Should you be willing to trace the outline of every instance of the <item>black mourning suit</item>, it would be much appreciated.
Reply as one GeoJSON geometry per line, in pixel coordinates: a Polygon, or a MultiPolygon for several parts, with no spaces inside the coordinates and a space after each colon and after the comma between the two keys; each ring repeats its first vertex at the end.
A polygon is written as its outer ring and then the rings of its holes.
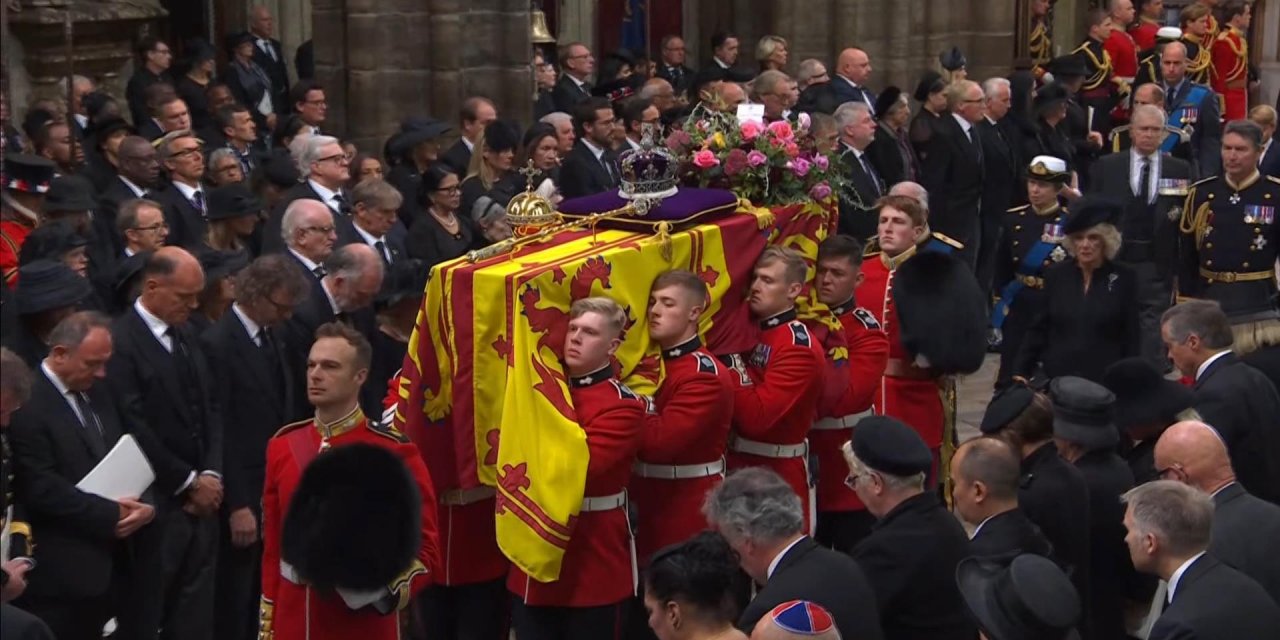
{"type": "Polygon", "coordinates": [[[975,264],[979,229],[979,206],[983,188],[984,173],[981,137],[975,124],[971,130],[972,140],[951,113],[943,113],[936,122],[936,138],[929,144],[929,153],[921,155],[921,182],[930,195],[929,223],[932,230],[953,238],[966,246],[961,255],[970,266],[975,264]]]}
{"type": "Polygon", "coordinates": [[[1171,602],[1152,628],[1149,640],[1193,639],[1198,640],[1270,640],[1280,628],[1280,606],[1273,602],[1256,582],[1207,554],[1194,561],[1181,576],[1171,602]]]}
{"type": "Polygon", "coordinates": [[[874,204],[887,190],[885,182],[872,165],[870,156],[863,152],[860,158],[857,150],[841,142],[839,158],[849,179],[856,199],[841,197],[838,224],[839,233],[849,235],[864,241],[876,235],[878,219],[874,204]]]}
{"type": "Polygon", "coordinates": [[[740,616],[737,626],[745,633],[750,633],[758,621],[778,605],[793,600],[809,600],[822,606],[830,612],[842,637],[874,640],[884,638],[875,606],[875,596],[867,577],[857,563],[846,555],[821,546],[809,537],[801,539],[782,556],[772,574],[740,616]]]}
{"type": "Polygon", "coordinates": [[[567,198],[572,198],[597,194],[617,187],[618,177],[616,159],[610,150],[605,149],[598,160],[595,155],[582,139],[575,142],[573,147],[565,159],[561,169],[561,192],[567,198]]]}
{"type": "Polygon", "coordinates": [[[260,524],[262,494],[265,478],[265,460],[267,441],[284,425],[305,417],[294,411],[292,371],[285,364],[285,354],[272,329],[265,329],[260,336],[251,336],[235,310],[229,310],[200,337],[217,382],[218,398],[225,409],[224,468],[224,501],[220,516],[222,530],[217,569],[217,638],[243,638],[251,636],[257,624],[255,603],[259,600],[261,544],[242,549],[232,547],[227,523],[230,513],[248,507],[260,524]]]}
{"type": "Polygon", "coordinates": [[[1280,396],[1272,383],[1259,371],[1240,361],[1235,354],[1228,352],[1208,365],[1195,381],[1195,407],[1207,423],[1217,429],[1227,446],[1238,480],[1251,494],[1274,504],[1280,504],[1280,396]]]}
{"type": "Polygon", "coordinates": [[[1236,481],[1214,493],[1213,498],[1215,507],[1209,551],[1222,562],[1238,570],[1258,582],[1276,603],[1280,605],[1280,557],[1275,552],[1275,541],[1280,539],[1280,507],[1252,496],[1236,481]]]}
{"type": "Polygon", "coordinates": [[[196,203],[198,198],[202,207],[207,207],[205,200],[207,194],[202,187],[194,192],[190,200],[175,184],[171,183],[156,195],[156,200],[163,205],[165,221],[169,227],[169,233],[165,244],[187,248],[200,247],[204,241],[206,225],[206,211],[198,208],[196,203]]]}
{"type": "Polygon", "coordinates": [[[557,81],[552,90],[552,100],[557,111],[568,113],[572,114],[576,105],[587,100],[591,97],[591,87],[590,83],[580,86],[566,74],[562,74],[557,81]]]}
{"type": "MultiPolygon", "coordinates": [[[[314,292],[306,301],[296,307],[291,318],[279,328],[278,334],[282,342],[286,366],[290,368],[293,380],[293,413],[304,417],[312,414],[312,408],[306,396],[306,364],[316,331],[322,325],[330,322],[339,321],[349,325],[367,337],[372,337],[376,330],[376,319],[372,308],[364,308],[350,312],[336,313],[321,283],[318,292],[314,292]]],[[[376,381],[370,378],[361,389],[360,406],[367,416],[379,416],[382,412],[381,404],[387,389],[386,380],[376,381]]]]}
{"type": "MultiPolygon", "coordinates": [[[[257,42],[258,36],[254,35],[255,40],[253,52],[253,61],[264,70],[271,81],[272,97],[272,106],[277,114],[288,114],[292,108],[288,98],[290,85],[287,64],[280,41],[274,38],[265,38],[262,43],[257,42]]],[[[244,103],[253,110],[257,103],[244,103]]]]}
{"type": "Polygon", "coordinates": [[[992,516],[982,523],[975,533],[969,544],[969,555],[1009,561],[1020,554],[1033,554],[1052,559],[1052,546],[1035,525],[1020,508],[1015,508],[992,516]]]}
{"type": "Polygon", "coordinates": [[[135,624],[128,602],[142,597],[140,592],[130,597],[130,543],[116,539],[115,530],[120,514],[117,502],[75,489],[75,484],[93,469],[126,430],[111,393],[101,384],[77,398],[84,418],[83,422],[44,371],[35,368],[31,400],[14,414],[10,434],[15,455],[17,496],[39,538],[33,554],[39,568],[27,574],[28,587],[18,604],[47,622],[59,639],[100,639],[105,622],[115,615],[122,624],[135,624]]]}
{"type": "Polygon", "coordinates": [[[133,306],[112,323],[114,352],[107,366],[107,379],[127,421],[147,436],[142,444],[156,473],[157,516],[155,537],[139,538],[140,562],[146,563],[158,590],[146,614],[162,630],[161,639],[212,639],[214,568],[217,545],[217,517],[199,517],[183,512],[186,485],[204,472],[221,474],[223,467],[223,429],[211,370],[196,336],[186,327],[168,327],[173,352],[163,345],[133,306]]]}
{"type": "MultiPolygon", "coordinates": [[[[1055,560],[1065,571],[1075,586],[1085,609],[1089,601],[1090,537],[1089,527],[1090,517],[1089,489],[1081,472],[1061,458],[1053,442],[1047,442],[1023,459],[1021,466],[1022,475],[1018,494],[1019,504],[1027,516],[1040,530],[1052,546],[1055,560]]],[[[1087,614],[1081,620],[1088,620],[1087,614]]]]}

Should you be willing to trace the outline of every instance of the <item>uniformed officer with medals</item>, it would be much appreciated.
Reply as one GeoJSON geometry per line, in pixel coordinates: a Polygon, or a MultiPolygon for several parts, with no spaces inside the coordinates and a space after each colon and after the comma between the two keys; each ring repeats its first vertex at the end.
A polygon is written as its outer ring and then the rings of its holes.
{"type": "Polygon", "coordinates": [[[1053,58],[1053,51],[1051,35],[1047,22],[1047,14],[1051,4],[1051,0],[1032,0],[1031,5],[1033,15],[1031,23],[1031,29],[1028,36],[1028,50],[1033,64],[1032,71],[1037,81],[1044,83],[1050,82],[1051,78],[1045,79],[1045,75],[1048,71],[1048,64],[1053,58]]]}
{"type": "Polygon", "coordinates": [[[1159,83],[1162,79],[1160,60],[1161,51],[1166,44],[1180,40],[1183,32],[1177,27],[1167,26],[1159,29],[1156,33],[1154,47],[1138,51],[1138,71],[1133,84],[1135,90],[1142,85],[1148,83],[1159,83]]]}
{"type": "MultiPolygon", "coordinates": [[[[1161,143],[1160,150],[1189,163],[1193,162],[1193,152],[1190,142],[1192,132],[1169,123],[1166,116],[1165,137],[1161,143]]],[[[1164,111],[1165,95],[1164,90],[1158,84],[1147,83],[1133,90],[1133,109],[1145,104],[1155,106],[1164,111]]],[[[1131,125],[1127,124],[1111,129],[1109,144],[1112,153],[1127,151],[1132,147],[1131,125]]]]}
{"type": "Polygon", "coordinates": [[[1192,185],[1183,208],[1179,228],[1181,233],[1178,293],[1180,297],[1212,299],[1218,301],[1228,315],[1276,295],[1276,263],[1280,241],[1280,227],[1275,216],[1280,204],[1280,179],[1261,175],[1257,167],[1263,144],[1261,128],[1250,120],[1229,122],[1222,140],[1223,175],[1207,178],[1192,185]]]}
{"type": "Polygon", "coordinates": [[[1012,366],[1043,290],[1044,282],[1041,276],[1043,268],[1068,258],[1061,244],[1065,236],[1061,229],[1067,214],[1062,191],[1072,177],[1065,160],[1051,156],[1035,156],[1027,171],[1027,204],[1009,209],[1003,221],[1004,235],[997,259],[995,280],[999,293],[991,318],[991,327],[1001,333],[1001,359],[996,381],[997,389],[1006,386],[1012,375],[1012,366]]]}

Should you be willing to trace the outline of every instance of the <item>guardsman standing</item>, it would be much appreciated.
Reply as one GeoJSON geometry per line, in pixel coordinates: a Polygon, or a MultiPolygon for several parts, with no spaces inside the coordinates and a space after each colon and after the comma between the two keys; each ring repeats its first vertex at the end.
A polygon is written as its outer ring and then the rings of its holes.
{"type": "MultiPolygon", "coordinates": [[[[1093,111],[1092,119],[1088,121],[1088,129],[1105,135],[1110,130],[1111,112],[1122,96],[1128,96],[1130,83],[1119,77],[1115,70],[1113,58],[1104,46],[1115,29],[1111,17],[1104,9],[1096,8],[1086,12],[1087,39],[1072,52],[1085,62],[1087,74],[1078,94],[1082,106],[1093,111]]],[[[1133,68],[1136,74],[1136,59],[1133,68]]]]}
{"type": "Polygon", "coordinates": [[[770,468],[790,484],[802,501],[807,520],[806,532],[814,530],[813,499],[808,457],[810,449],[807,437],[815,416],[823,385],[823,348],[796,315],[795,301],[803,289],[807,274],[807,267],[802,256],[789,248],[771,246],[765,249],[756,263],[748,300],[752,316],[760,324],[760,341],[743,364],[740,356],[734,356],[733,366],[739,377],[734,399],[733,432],[729,444],[728,464],[730,471],[755,465],[770,468]]]}
{"type": "Polygon", "coordinates": [[[810,442],[818,462],[816,541],[824,545],[850,554],[857,543],[868,535],[875,519],[845,481],[846,475],[841,448],[850,438],[857,420],[872,414],[872,403],[889,356],[889,340],[872,312],[856,306],[853,293],[862,280],[861,270],[863,247],[855,238],[838,234],[819,244],[814,285],[818,300],[829,307],[842,328],[834,331],[823,322],[811,323],[811,332],[823,346],[826,354],[825,383],[818,410],[818,418],[810,431],[810,442]]]}
{"type": "Polygon", "coordinates": [[[1217,300],[1228,315],[1239,309],[1251,308],[1259,300],[1270,300],[1276,293],[1276,263],[1280,241],[1280,226],[1276,215],[1280,205],[1280,179],[1261,175],[1257,168],[1263,145],[1261,129],[1251,121],[1239,120],[1228,123],[1222,142],[1223,175],[1204,179],[1194,184],[1189,191],[1179,227],[1181,234],[1178,291],[1180,297],[1217,300]]]}
{"type": "Polygon", "coordinates": [[[1002,333],[999,373],[996,377],[996,389],[1006,386],[1013,375],[1013,364],[1043,293],[1044,283],[1042,272],[1046,267],[1066,259],[1067,254],[1060,244],[1065,237],[1061,229],[1068,213],[1061,192],[1071,179],[1065,160],[1050,156],[1036,156],[1028,167],[1026,184],[1028,204],[1009,209],[1003,221],[1004,231],[997,261],[995,283],[1000,295],[992,313],[991,325],[1002,333]]]}
{"type": "Polygon", "coordinates": [[[548,583],[537,582],[514,565],[508,575],[507,588],[514,594],[513,629],[520,640],[571,640],[581,638],[618,639],[625,628],[626,604],[636,593],[638,571],[627,509],[627,491],[636,455],[641,445],[646,417],[646,401],[616,379],[611,360],[620,344],[627,313],[614,301],[603,296],[573,301],[563,354],[572,404],[585,435],[589,458],[581,510],[564,555],[559,579],[548,583]]]}
{"type": "MultiPolygon", "coordinates": [[[[1104,49],[1112,60],[1114,81],[1117,85],[1124,84],[1132,88],[1138,71],[1137,45],[1134,39],[1126,29],[1134,20],[1135,12],[1132,0],[1111,0],[1110,4],[1112,28],[1107,38],[1103,43],[1104,49]]],[[[1123,101],[1118,101],[1111,115],[1113,122],[1128,122],[1128,107],[1123,101]]]]}
{"type": "Polygon", "coordinates": [[[259,640],[390,639],[400,638],[400,614],[413,596],[430,583],[439,561],[434,488],[416,446],[392,427],[364,417],[357,401],[371,360],[371,346],[361,334],[339,322],[320,326],[307,362],[307,400],[316,407],[316,418],[285,426],[268,442],[263,503],[263,530],[262,593],[259,640]],[[366,485],[387,479],[386,470],[339,460],[363,460],[372,446],[395,455],[413,481],[417,491],[407,491],[417,503],[420,522],[403,522],[404,503],[363,505],[358,497],[362,490],[396,494],[388,484],[366,485]],[[319,486],[320,479],[308,474],[313,465],[331,477],[336,466],[359,466],[349,477],[328,478],[328,483],[347,483],[346,499],[318,510],[318,495],[343,496],[342,489],[319,486]],[[405,551],[398,543],[410,537],[399,526],[419,527],[421,539],[397,573],[376,571],[389,565],[388,555],[405,551]],[[380,546],[380,551],[315,557],[319,551],[344,545],[380,546]],[[328,511],[352,515],[349,529],[322,516],[328,511]],[[367,584],[346,588],[340,574],[358,582],[386,585],[371,590],[367,584]],[[350,534],[338,543],[321,536],[325,531],[350,534]],[[341,458],[324,459],[328,451],[348,449],[341,458]]]}
{"type": "Polygon", "coordinates": [[[935,461],[945,460],[954,437],[954,401],[946,375],[975,370],[981,365],[987,342],[973,337],[985,335],[988,323],[986,303],[973,275],[951,255],[960,243],[928,231],[927,212],[919,199],[892,194],[881,199],[877,238],[864,249],[864,282],[856,291],[856,303],[872,312],[889,338],[889,357],[873,403],[876,414],[897,418],[916,429],[933,453],[935,461]]]}
{"type": "Polygon", "coordinates": [[[1231,0],[1223,10],[1225,26],[1214,40],[1211,48],[1212,66],[1212,87],[1222,98],[1222,113],[1227,122],[1246,118],[1248,110],[1249,58],[1246,32],[1251,21],[1251,4],[1243,0],[1231,0]]]}
{"type": "Polygon", "coordinates": [[[659,549],[688,539],[706,529],[706,519],[701,510],[705,495],[722,481],[725,469],[725,454],[733,410],[734,388],[732,373],[705,348],[698,333],[698,322],[710,299],[706,284],[698,275],[686,270],[670,270],[659,275],[652,285],[649,302],[648,327],[650,338],[660,347],[665,373],[654,399],[654,412],[648,416],[638,458],[633,466],[630,496],[639,514],[636,526],[636,546],[640,564],[647,567],[650,556],[659,549]]]}
{"type": "Polygon", "coordinates": [[[1031,30],[1028,39],[1029,52],[1033,63],[1032,71],[1037,81],[1043,81],[1043,77],[1047,73],[1048,62],[1054,58],[1051,36],[1047,22],[1048,12],[1052,4],[1052,0],[1031,0],[1030,4],[1032,12],[1031,30]]]}
{"type": "Polygon", "coordinates": [[[12,152],[5,155],[3,188],[6,196],[0,207],[0,274],[11,289],[15,287],[19,265],[18,258],[22,244],[34,228],[42,222],[44,198],[50,187],[56,168],[52,162],[42,157],[12,152]]]}
{"type": "Polygon", "coordinates": [[[1163,6],[1163,0],[1135,0],[1133,4],[1137,9],[1138,21],[1129,28],[1129,33],[1139,50],[1153,49],[1156,45],[1158,30],[1162,28],[1163,6]]]}

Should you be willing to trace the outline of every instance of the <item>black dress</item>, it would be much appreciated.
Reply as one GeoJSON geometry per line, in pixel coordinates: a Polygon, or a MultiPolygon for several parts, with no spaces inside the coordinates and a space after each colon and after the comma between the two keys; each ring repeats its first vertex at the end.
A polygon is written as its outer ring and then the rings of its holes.
{"type": "Polygon", "coordinates": [[[407,250],[411,258],[425,261],[428,267],[460,257],[473,247],[479,234],[459,210],[455,214],[459,221],[459,233],[449,233],[428,211],[421,214],[413,223],[408,233],[407,250]]]}
{"type": "Polygon", "coordinates": [[[185,103],[188,109],[193,129],[198,130],[206,129],[212,122],[212,115],[209,110],[206,94],[208,83],[200,84],[188,76],[185,75],[179,79],[175,88],[177,94],[185,103]]]}
{"type": "Polygon", "coordinates": [[[1051,266],[1044,271],[1044,294],[1014,364],[1014,374],[1031,379],[1041,364],[1044,376],[1051,378],[1073,375],[1099,383],[1107,367],[1118,360],[1139,354],[1138,292],[1136,277],[1128,267],[1107,260],[1094,271],[1088,291],[1084,289],[1083,272],[1074,260],[1051,266]]]}

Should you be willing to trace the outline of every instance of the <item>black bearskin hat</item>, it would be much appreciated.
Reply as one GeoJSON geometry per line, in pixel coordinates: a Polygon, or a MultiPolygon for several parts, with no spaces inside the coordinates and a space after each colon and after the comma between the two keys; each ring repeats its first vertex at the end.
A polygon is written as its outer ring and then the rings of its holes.
{"type": "Polygon", "coordinates": [[[906,351],[914,357],[923,356],[932,370],[944,374],[966,374],[976,372],[981,366],[985,357],[987,317],[983,295],[974,276],[965,265],[954,257],[937,251],[923,251],[905,261],[897,270],[892,285],[892,294],[901,324],[901,337],[906,351]]]}

